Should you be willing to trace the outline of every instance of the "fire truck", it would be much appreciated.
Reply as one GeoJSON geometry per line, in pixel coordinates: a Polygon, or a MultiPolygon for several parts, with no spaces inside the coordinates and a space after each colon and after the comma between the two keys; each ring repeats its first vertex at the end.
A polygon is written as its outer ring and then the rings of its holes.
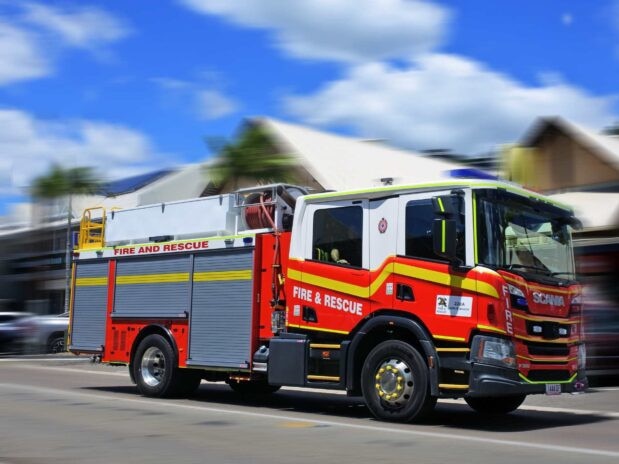
{"type": "Polygon", "coordinates": [[[85,210],[73,264],[69,350],[77,354],[88,353],[105,363],[127,365],[131,379],[145,397],[166,397],[192,394],[203,381],[224,382],[241,394],[266,395],[286,386],[339,390],[362,397],[371,413],[379,419],[404,422],[428,416],[439,398],[463,398],[474,409],[483,413],[508,413],[518,408],[527,395],[578,392],[587,389],[581,319],[581,288],[575,279],[571,230],[579,225],[570,208],[508,182],[490,180],[448,179],[433,183],[309,194],[302,187],[280,184],[238,190],[233,193],[107,212],[96,208],[85,210]]]}

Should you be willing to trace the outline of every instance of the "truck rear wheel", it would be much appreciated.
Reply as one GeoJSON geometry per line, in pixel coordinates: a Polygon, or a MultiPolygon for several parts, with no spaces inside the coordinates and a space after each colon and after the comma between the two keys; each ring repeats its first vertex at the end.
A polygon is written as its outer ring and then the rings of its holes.
{"type": "Polygon", "coordinates": [[[500,415],[509,413],[515,410],[524,402],[526,395],[514,395],[516,396],[494,397],[471,397],[469,398],[465,397],[465,400],[470,407],[476,411],[483,414],[489,414],[500,415]]]}
{"type": "Polygon", "coordinates": [[[376,346],[367,357],[362,370],[362,391],[366,404],[376,418],[389,421],[406,422],[422,418],[431,412],[436,403],[436,399],[430,395],[428,369],[422,357],[417,350],[407,343],[396,340],[382,342],[376,346]]]}
{"type": "Polygon", "coordinates": [[[143,395],[151,397],[166,397],[173,396],[179,393],[182,386],[182,374],[176,365],[176,357],[173,349],[169,342],[160,335],[154,334],[146,337],[140,342],[134,356],[132,364],[134,371],[134,376],[138,389],[143,395]]]}

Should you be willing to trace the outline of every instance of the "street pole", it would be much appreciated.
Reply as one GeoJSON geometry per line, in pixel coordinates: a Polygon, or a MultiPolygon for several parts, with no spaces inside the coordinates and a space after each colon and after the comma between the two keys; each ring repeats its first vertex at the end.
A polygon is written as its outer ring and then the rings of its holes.
{"type": "Polygon", "coordinates": [[[68,312],[69,308],[71,277],[71,260],[72,252],[71,248],[72,216],[72,196],[69,192],[68,205],[67,220],[66,243],[65,266],[65,291],[64,312],[68,312]]]}

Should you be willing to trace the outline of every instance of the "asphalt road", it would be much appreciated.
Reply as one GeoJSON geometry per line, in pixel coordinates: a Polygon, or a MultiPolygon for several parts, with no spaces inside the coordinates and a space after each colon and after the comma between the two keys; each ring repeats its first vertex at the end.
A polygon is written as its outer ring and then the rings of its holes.
{"type": "Polygon", "coordinates": [[[140,397],[129,380],[126,368],[91,364],[84,358],[47,356],[38,358],[0,358],[0,464],[99,463],[366,463],[438,463],[455,462],[483,464],[498,463],[619,463],[619,387],[594,388],[585,394],[554,397],[530,396],[518,412],[498,418],[483,417],[475,413],[461,401],[440,401],[433,417],[422,424],[392,424],[375,421],[359,399],[332,393],[284,389],[264,401],[245,401],[224,385],[204,383],[192,398],[184,400],[157,400],[140,397]]]}

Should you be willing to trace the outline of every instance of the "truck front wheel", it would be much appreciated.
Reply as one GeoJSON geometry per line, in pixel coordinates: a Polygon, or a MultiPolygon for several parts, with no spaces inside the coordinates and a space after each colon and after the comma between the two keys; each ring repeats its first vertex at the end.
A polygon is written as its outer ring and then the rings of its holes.
{"type": "Polygon", "coordinates": [[[362,391],[366,404],[376,418],[389,421],[406,422],[421,418],[430,413],[436,403],[436,399],[430,395],[428,368],[419,352],[409,344],[398,340],[384,341],[378,345],[370,352],[365,361],[362,371],[362,391]]]}
{"type": "Polygon", "coordinates": [[[132,366],[134,370],[133,375],[140,393],[146,396],[153,397],[168,397],[178,394],[182,383],[181,373],[176,365],[176,357],[173,348],[167,340],[160,335],[153,334],[144,338],[138,346],[133,359],[132,366]]]}
{"type": "Polygon", "coordinates": [[[465,400],[470,407],[476,411],[483,414],[489,414],[500,415],[509,413],[515,410],[524,402],[526,395],[514,395],[516,396],[494,397],[465,397],[465,400]]]}

